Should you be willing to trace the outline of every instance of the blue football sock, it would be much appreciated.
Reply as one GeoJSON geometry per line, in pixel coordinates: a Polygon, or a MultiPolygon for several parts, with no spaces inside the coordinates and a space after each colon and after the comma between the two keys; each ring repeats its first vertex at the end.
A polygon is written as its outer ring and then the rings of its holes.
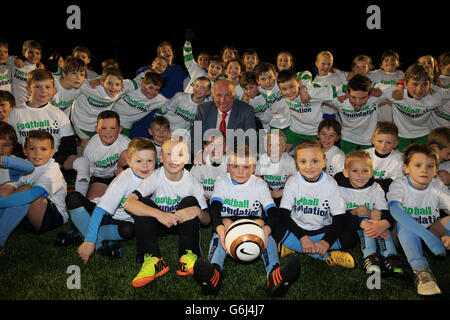
{"type": "Polygon", "coordinates": [[[29,204],[24,204],[24,205],[0,209],[2,213],[0,219],[0,245],[5,245],[7,239],[11,233],[27,214],[30,206],[29,204]]]}
{"type": "Polygon", "coordinates": [[[403,210],[402,204],[398,201],[389,201],[389,209],[393,218],[400,224],[405,228],[414,233],[422,239],[427,245],[432,252],[436,255],[446,254],[446,250],[441,240],[410,216],[407,212],[403,210]]]}
{"type": "Polygon", "coordinates": [[[123,239],[119,234],[118,229],[118,225],[110,224],[108,225],[104,225],[99,228],[97,238],[96,245],[96,249],[97,249],[102,246],[103,239],[104,240],[123,240],[123,239]]]}
{"type": "Polygon", "coordinates": [[[209,255],[209,259],[210,263],[215,264],[220,267],[220,271],[222,271],[227,254],[222,246],[221,241],[220,243],[220,238],[217,233],[214,233],[210,243],[209,255]]]}
{"type": "Polygon", "coordinates": [[[377,242],[380,250],[380,254],[384,257],[388,257],[390,255],[396,255],[398,254],[390,231],[386,230],[387,234],[388,232],[389,238],[387,239],[381,238],[377,239],[377,242]]]}
{"type": "MultiPolygon", "coordinates": [[[[376,239],[367,236],[365,231],[364,229],[360,229],[356,231],[360,239],[361,248],[363,255],[364,258],[368,257],[368,256],[377,252],[377,243],[376,239]]],[[[364,215],[359,217],[364,220],[368,220],[371,218],[368,216],[364,215]]]]}
{"type": "Polygon", "coordinates": [[[87,210],[82,206],[77,208],[70,210],[69,211],[70,216],[73,223],[80,233],[82,234],[83,238],[85,238],[88,231],[89,222],[91,217],[87,210]]]}
{"type": "Polygon", "coordinates": [[[275,241],[272,236],[269,236],[268,241],[268,246],[266,250],[262,253],[261,258],[263,261],[266,270],[266,274],[268,278],[270,272],[276,264],[279,264],[279,258],[277,249],[277,245],[275,241]]]}
{"type": "Polygon", "coordinates": [[[445,224],[446,235],[449,236],[450,236],[450,219],[448,219],[445,224]]]}

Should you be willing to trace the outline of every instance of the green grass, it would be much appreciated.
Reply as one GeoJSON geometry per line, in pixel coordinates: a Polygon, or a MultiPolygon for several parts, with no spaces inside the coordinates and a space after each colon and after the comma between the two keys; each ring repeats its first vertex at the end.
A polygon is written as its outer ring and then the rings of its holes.
{"type": "MultiPolygon", "coordinates": [[[[245,301],[272,300],[264,291],[266,279],[263,263],[260,259],[248,265],[242,265],[230,258],[225,261],[223,284],[218,296],[202,296],[199,284],[191,277],[181,277],[176,274],[178,238],[174,235],[159,239],[161,251],[171,270],[145,287],[135,289],[130,283],[141,267],[135,261],[135,240],[122,242],[124,254],[122,259],[113,260],[95,253],[85,266],[76,253],[77,245],[63,248],[53,246],[53,238],[57,232],[71,228],[69,224],[43,235],[34,235],[27,231],[19,229],[12,234],[7,242],[5,252],[0,258],[0,300],[182,300],[240,300],[245,301]],[[67,279],[72,275],[66,271],[72,264],[80,267],[81,289],[67,289],[67,279]]],[[[323,262],[304,255],[298,255],[302,265],[300,279],[292,285],[285,297],[275,300],[405,300],[428,300],[417,295],[412,280],[403,280],[388,278],[381,278],[381,289],[368,290],[365,282],[369,276],[361,268],[361,249],[357,247],[350,251],[358,261],[357,268],[349,270],[338,266],[331,267],[323,262]]],[[[450,300],[450,262],[448,258],[439,260],[425,252],[443,294],[434,300],[450,300]]],[[[207,254],[211,232],[209,227],[202,229],[202,245],[203,255],[207,254]]]]}

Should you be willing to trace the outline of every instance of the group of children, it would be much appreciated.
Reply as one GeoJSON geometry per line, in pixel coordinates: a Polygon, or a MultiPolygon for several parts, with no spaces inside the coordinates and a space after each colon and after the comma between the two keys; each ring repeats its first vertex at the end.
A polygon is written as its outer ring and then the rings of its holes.
{"type": "Polygon", "coordinates": [[[106,65],[99,76],[87,76],[90,55],[86,48],[76,47],[72,55],[61,61],[59,73],[52,73],[39,63],[43,49],[33,40],[25,42],[21,57],[9,56],[7,43],[0,43],[0,248],[4,252],[7,237],[20,224],[40,234],[57,228],[71,220],[73,229],[56,234],[55,245],[80,244],[77,252],[85,264],[95,252],[115,258],[123,256],[120,241],[136,238],[136,261],[143,265],[131,284],[141,288],[170,270],[158,245],[158,237],[170,234],[179,235],[177,275],[196,277],[204,294],[217,294],[221,284],[227,252],[224,242],[226,231],[232,222],[241,218],[255,219],[265,232],[267,244],[262,256],[267,278],[266,289],[273,296],[283,295],[300,274],[299,256],[293,255],[280,264],[280,258],[295,252],[304,253],[333,265],[354,269],[356,261],[346,249],[354,248],[359,240],[364,260],[361,264],[365,270],[380,270],[382,274],[408,278],[410,268],[419,295],[433,295],[442,293],[423,253],[423,243],[436,255],[445,255],[450,246],[450,199],[448,170],[450,129],[448,125],[450,52],[439,58],[440,76],[436,73],[437,62],[426,56],[403,72],[398,70],[398,55],[391,51],[383,55],[381,69],[373,72],[370,57],[356,56],[349,73],[334,69],[332,53],[326,51],[318,53],[314,71],[294,72],[291,54],[282,51],[277,58],[277,66],[259,60],[256,50],[246,50],[241,61],[235,48],[226,47],[220,57],[201,53],[195,62],[190,41],[186,41],[183,51],[185,64],[190,76],[183,90],[168,98],[160,93],[165,81],[161,76],[170,63],[164,55],[174,56],[170,44],[164,43],[161,53],[145,71],[138,70],[136,78],[127,80],[115,63],[106,65]],[[189,139],[198,105],[211,99],[212,86],[219,78],[228,78],[235,83],[236,97],[253,107],[259,128],[265,131],[264,150],[253,150],[246,145],[228,145],[220,131],[208,139],[192,165],[189,139]],[[132,137],[132,126],[151,113],[155,114],[148,128],[148,137],[132,137]],[[200,227],[211,225],[213,233],[207,258],[203,257],[200,245],[200,227]],[[66,178],[75,170],[74,191],[68,192],[66,178]],[[405,254],[409,265],[402,264],[401,251],[405,254]]]}

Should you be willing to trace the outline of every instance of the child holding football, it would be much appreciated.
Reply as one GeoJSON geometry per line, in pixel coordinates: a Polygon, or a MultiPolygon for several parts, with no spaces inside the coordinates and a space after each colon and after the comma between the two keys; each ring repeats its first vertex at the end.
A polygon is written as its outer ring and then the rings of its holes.
{"type": "Polygon", "coordinates": [[[244,218],[253,219],[264,229],[266,247],[262,255],[262,259],[265,266],[267,278],[267,291],[272,295],[276,296],[283,295],[294,281],[298,278],[300,270],[299,261],[294,257],[288,261],[286,265],[280,267],[277,245],[271,235],[271,222],[265,222],[266,218],[271,216],[271,212],[276,208],[269,191],[267,184],[260,178],[253,175],[257,159],[247,144],[240,148],[236,147],[229,151],[228,165],[228,173],[218,178],[214,186],[214,191],[211,198],[211,206],[210,210],[214,233],[210,243],[209,262],[205,259],[198,259],[194,266],[194,275],[201,284],[203,294],[217,294],[220,287],[223,274],[224,263],[228,253],[225,244],[225,235],[230,225],[235,221],[244,218]],[[241,207],[239,203],[247,204],[241,207]]]}

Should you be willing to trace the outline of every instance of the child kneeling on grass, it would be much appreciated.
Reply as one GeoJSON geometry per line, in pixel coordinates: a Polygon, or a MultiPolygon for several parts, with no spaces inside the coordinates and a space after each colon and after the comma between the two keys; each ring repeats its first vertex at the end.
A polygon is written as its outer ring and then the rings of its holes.
{"type": "Polygon", "coordinates": [[[387,197],[390,213],[397,222],[398,239],[410,265],[414,273],[414,279],[418,294],[426,296],[440,294],[440,289],[426,259],[423,254],[422,239],[434,255],[447,255],[443,241],[448,248],[447,238],[450,234],[450,230],[448,224],[443,225],[440,220],[440,208],[450,212],[450,191],[436,175],[439,167],[439,156],[429,145],[413,144],[404,150],[404,163],[403,167],[405,175],[391,183],[387,197]]]}
{"type": "Polygon", "coordinates": [[[115,241],[122,240],[127,240],[133,237],[135,233],[134,228],[134,218],[124,210],[123,203],[132,192],[142,183],[143,179],[151,175],[155,168],[156,160],[156,151],[154,145],[149,139],[143,138],[134,138],[130,143],[127,149],[128,164],[129,168],[121,172],[110,184],[97,205],[89,200],[79,192],[70,193],[66,198],[66,202],[72,222],[79,232],[79,238],[85,239],[78,249],[78,254],[85,264],[88,260],[95,250],[104,255],[114,258],[121,258],[121,246],[115,241]]]}
{"type": "Polygon", "coordinates": [[[267,185],[261,178],[253,175],[256,163],[256,158],[246,144],[244,148],[237,148],[229,155],[228,170],[227,174],[217,179],[211,199],[211,215],[214,233],[210,244],[209,261],[202,259],[198,259],[194,266],[194,276],[201,284],[203,294],[217,294],[220,287],[224,264],[228,253],[225,244],[225,234],[232,222],[243,218],[254,219],[263,228],[266,238],[266,247],[261,257],[266,269],[267,281],[267,290],[271,295],[278,296],[283,295],[294,281],[299,277],[300,269],[299,261],[296,256],[289,259],[286,265],[280,266],[276,243],[271,235],[271,222],[265,222],[263,218],[263,210],[270,220],[271,214],[276,208],[267,185]],[[245,215],[235,216],[229,213],[237,210],[233,203],[240,203],[248,200],[249,208],[258,208],[245,215]],[[231,199],[236,199],[236,201],[226,201],[231,199]]]}
{"type": "Polygon", "coordinates": [[[127,199],[124,204],[125,209],[134,215],[137,246],[137,252],[138,262],[143,262],[140,272],[132,281],[133,287],[141,287],[146,285],[169,270],[168,266],[162,257],[158,243],[158,237],[173,234],[179,234],[179,241],[178,256],[180,257],[177,270],[177,275],[193,275],[193,266],[198,256],[201,256],[200,241],[200,223],[207,225],[210,221],[210,215],[204,211],[207,207],[202,186],[184,167],[189,157],[188,148],[186,142],[168,138],[163,142],[160,156],[163,166],[159,168],[150,176],[145,179],[127,199]]]}
{"type": "Polygon", "coordinates": [[[308,254],[315,258],[323,260],[330,265],[340,265],[346,268],[355,268],[355,262],[353,256],[349,253],[336,250],[338,249],[351,248],[356,245],[352,232],[345,229],[345,203],[338,189],[336,181],[323,170],[327,161],[324,151],[319,141],[314,138],[303,142],[295,148],[296,163],[299,171],[290,178],[286,183],[279,209],[277,210],[279,223],[277,229],[273,232],[275,240],[287,248],[294,251],[308,254]]]}
{"type": "Polygon", "coordinates": [[[38,233],[44,233],[60,226],[67,222],[69,217],[66,208],[64,200],[66,196],[67,185],[57,162],[52,158],[55,152],[53,136],[45,130],[35,130],[28,133],[25,142],[25,146],[23,150],[28,160],[35,166],[34,170],[30,174],[22,175],[17,182],[10,182],[5,184],[0,187],[0,194],[6,195],[0,199],[0,246],[3,247],[9,235],[23,219],[26,215],[26,225],[31,226],[32,230],[38,233]]]}

